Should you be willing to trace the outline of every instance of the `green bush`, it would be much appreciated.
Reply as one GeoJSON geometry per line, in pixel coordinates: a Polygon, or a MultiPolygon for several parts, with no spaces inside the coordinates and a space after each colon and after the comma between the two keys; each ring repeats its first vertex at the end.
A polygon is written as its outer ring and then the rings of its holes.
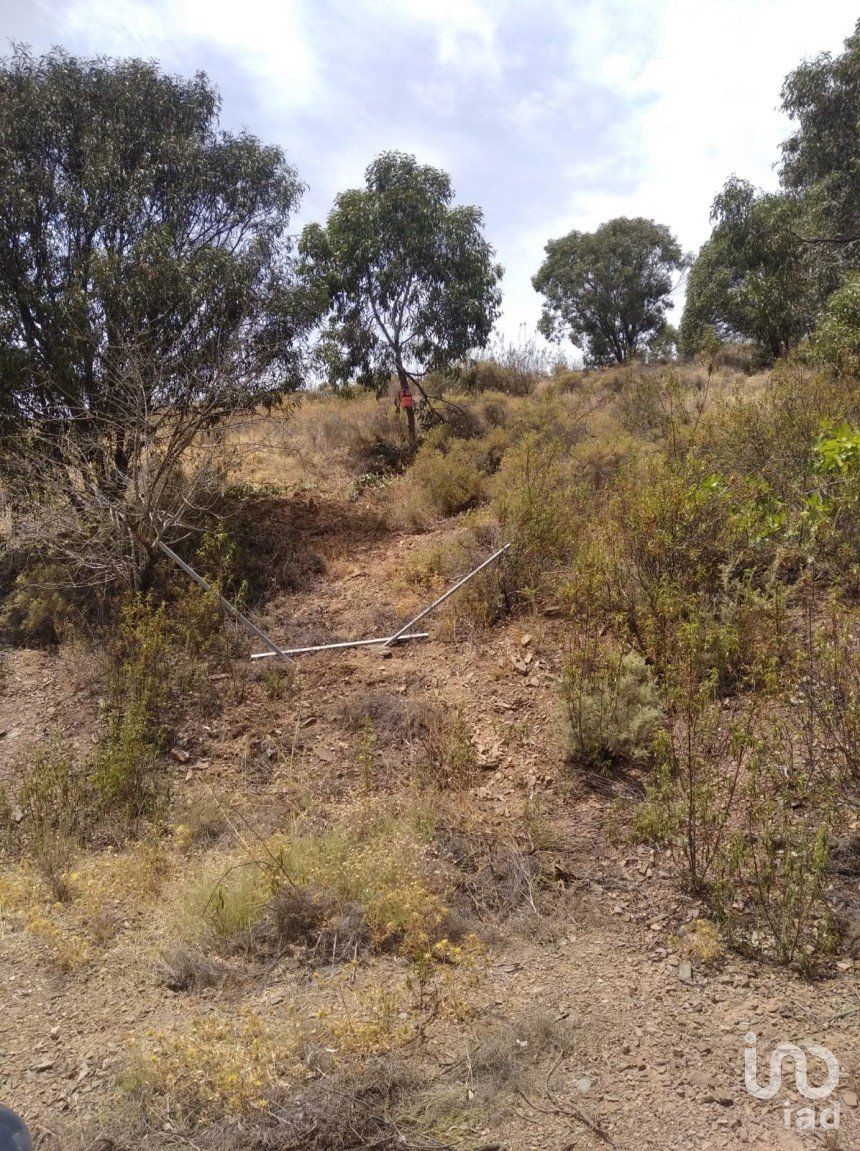
{"type": "Polygon", "coordinates": [[[410,487],[441,516],[451,516],[477,506],[485,499],[485,476],[478,465],[475,452],[469,441],[455,441],[445,451],[426,442],[420,449],[409,473],[410,487]]]}
{"type": "Polygon", "coordinates": [[[8,642],[16,646],[32,646],[43,647],[54,646],[77,632],[82,624],[81,607],[82,595],[72,585],[66,573],[57,565],[40,565],[18,575],[13,586],[0,611],[0,630],[8,642]]]}
{"type": "Polygon", "coordinates": [[[655,728],[661,714],[657,690],[645,661],[637,653],[616,654],[603,650],[580,650],[565,662],[560,689],[563,714],[563,732],[566,752],[569,759],[585,766],[603,770],[620,764],[644,760],[648,757],[655,728]]]}
{"type": "Polygon", "coordinates": [[[494,482],[492,507],[498,520],[503,541],[511,544],[511,553],[505,569],[511,589],[508,596],[512,608],[521,603],[536,606],[558,599],[561,590],[563,569],[574,553],[579,528],[583,526],[584,507],[589,494],[581,487],[576,487],[561,441],[545,440],[530,432],[505,456],[494,482]]]}
{"type": "Polygon", "coordinates": [[[812,339],[814,351],[822,362],[839,371],[856,373],[860,368],[860,276],[854,276],[839,288],[828,300],[812,339]]]}

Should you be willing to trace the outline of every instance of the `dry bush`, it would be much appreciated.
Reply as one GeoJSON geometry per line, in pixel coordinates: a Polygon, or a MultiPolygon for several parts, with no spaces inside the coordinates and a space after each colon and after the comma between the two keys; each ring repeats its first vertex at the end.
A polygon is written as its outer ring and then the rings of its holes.
{"type": "Polygon", "coordinates": [[[514,842],[497,842],[485,836],[465,832],[453,827],[438,829],[436,836],[436,850],[453,868],[454,893],[449,900],[451,910],[467,923],[475,920],[487,927],[497,926],[523,912],[529,915],[537,914],[537,903],[544,884],[539,855],[525,851],[514,842]]]}
{"type": "Polygon", "coordinates": [[[392,951],[410,958],[423,954],[443,937],[440,929],[446,918],[446,875],[428,868],[424,835],[407,821],[378,814],[372,818],[358,818],[350,825],[314,832],[297,829],[291,834],[247,841],[245,851],[203,860],[176,893],[172,910],[173,932],[181,945],[226,955],[242,953],[249,957],[279,955],[286,949],[301,950],[306,961],[340,961],[361,950],[392,951]]]}
{"type": "Polygon", "coordinates": [[[380,474],[399,470],[410,457],[405,419],[390,397],[379,398],[365,391],[348,389],[336,395],[323,393],[304,397],[291,418],[284,434],[287,450],[299,460],[305,473],[324,478],[337,471],[352,479],[366,473],[380,474]]]}
{"type": "MultiPolygon", "coordinates": [[[[293,1061],[290,1044],[257,1021],[247,1020],[242,1028],[234,1028],[237,1051],[247,1057],[239,1077],[251,1082],[247,1101],[231,1090],[211,1091],[205,1096],[191,1093],[193,1054],[188,1051],[188,1069],[182,1066],[187,1053],[176,1045],[165,1045],[165,1066],[159,1070],[147,1066],[142,1056],[132,1061],[122,1084],[128,1101],[115,1122],[118,1140],[144,1139],[156,1151],[176,1146],[177,1137],[204,1151],[361,1151],[453,1151],[414,1120],[415,1102],[426,1081],[413,1064],[394,1054],[376,1055],[332,1068],[330,1055],[321,1068],[307,1055],[307,1067],[293,1061]],[[159,1115],[159,1103],[169,1097],[173,1131],[166,1133],[150,1122],[159,1115]],[[271,1059],[270,1069],[261,1064],[261,1059],[271,1059]],[[281,1078],[274,1082],[272,1072],[281,1071],[281,1078]]],[[[208,1067],[224,1045],[212,1028],[195,1027],[204,1044],[203,1063],[208,1067]]],[[[225,1051],[227,1067],[237,1066],[232,1051],[225,1051]]],[[[214,1067],[216,1084],[223,1082],[223,1067],[214,1067]]],[[[91,1138],[80,1149],[94,1145],[91,1138]]]]}
{"type": "Polygon", "coordinates": [[[422,445],[409,471],[408,482],[401,485],[401,490],[407,492],[412,506],[405,509],[415,522],[421,522],[422,515],[449,517],[479,505],[486,499],[486,470],[482,470],[481,441],[471,440],[443,440],[443,446],[435,446],[440,437],[436,436],[422,445]]]}
{"type": "Polygon", "coordinates": [[[512,547],[502,569],[507,586],[504,590],[508,608],[523,605],[539,608],[555,601],[561,584],[560,575],[575,550],[578,533],[583,525],[583,514],[589,495],[573,475],[561,440],[542,440],[532,432],[506,454],[494,483],[493,509],[498,519],[501,538],[512,547]]]}
{"type": "Polygon", "coordinates": [[[409,745],[421,737],[425,729],[428,711],[432,707],[426,699],[406,694],[397,694],[381,689],[373,689],[345,700],[337,707],[336,714],[353,734],[358,735],[370,724],[380,747],[409,745]]]}
{"type": "Polygon", "coordinates": [[[421,750],[415,770],[418,781],[425,786],[441,789],[459,789],[471,786],[476,780],[479,770],[477,753],[473,740],[473,733],[460,708],[451,710],[437,706],[426,710],[422,718],[422,729],[420,735],[421,750]]]}
{"type": "Polygon", "coordinates": [[[162,952],[157,964],[157,975],[161,983],[171,991],[197,991],[218,985],[228,974],[228,970],[224,964],[211,958],[198,948],[175,945],[162,952]]]}
{"type": "Polygon", "coordinates": [[[84,634],[88,625],[109,614],[108,602],[104,589],[73,584],[65,567],[57,563],[32,565],[19,574],[0,607],[0,629],[7,643],[15,646],[50,647],[69,641],[84,634]]]}

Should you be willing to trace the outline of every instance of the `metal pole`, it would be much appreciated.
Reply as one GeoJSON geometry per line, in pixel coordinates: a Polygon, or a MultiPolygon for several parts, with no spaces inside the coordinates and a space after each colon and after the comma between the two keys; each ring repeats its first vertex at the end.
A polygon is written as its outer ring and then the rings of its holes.
{"type": "MultiPolygon", "coordinates": [[[[339,642],[295,649],[284,649],[284,655],[289,656],[331,650],[343,649],[384,644],[389,642],[390,637],[382,637],[380,638],[339,642]]],[[[419,639],[428,638],[428,632],[404,634],[400,638],[402,642],[419,639]]],[[[272,652],[261,652],[250,655],[252,660],[268,658],[275,653],[272,652]]]]}
{"type": "Polygon", "coordinates": [[[206,591],[216,594],[220,602],[225,609],[250,632],[257,637],[271,649],[270,654],[283,659],[287,658],[287,654],[270,639],[266,634],[219,593],[202,577],[184,561],[170,548],[160,540],[156,540],[156,545],[171,559],[191,578],[206,591]]]}
{"type": "Polygon", "coordinates": [[[413,619],[408,622],[396,633],[385,642],[386,648],[405,638],[408,631],[444,602],[470,580],[511,548],[511,544],[506,544],[471,572],[457,582],[440,597],[413,619]]]}

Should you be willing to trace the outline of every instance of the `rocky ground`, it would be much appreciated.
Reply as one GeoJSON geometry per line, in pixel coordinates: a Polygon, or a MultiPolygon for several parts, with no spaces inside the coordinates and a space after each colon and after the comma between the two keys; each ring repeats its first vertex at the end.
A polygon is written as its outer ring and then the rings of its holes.
{"type": "MultiPolygon", "coordinates": [[[[691,926],[703,911],[678,888],[676,862],[648,847],[631,844],[617,828],[620,810],[640,784],[575,777],[561,762],[556,744],[553,678],[560,670],[561,638],[555,621],[528,619],[476,636],[431,617],[429,641],[401,647],[385,659],[372,649],[297,658],[292,686],[282,699],[269,699],[262,686],[263,664],[240,668],[246,689],[213,719],[189,718],[176,743],[184,754],[171,761],[174,809],[180,814],[211,795],[266,832],[298,801],[335,819],[364,785],[356,763],[354,721],[369,701],[424,699],[461,712],[474,734],[481,777],[455,800],[487,834],[529,842],[551,863],[553,882],[494,933],[470,986],[469,1016],[429,1027],[422,1057],[449,1088],[460,1118],[451,1124],[451,1145],[463,1150],[558,1151],[569,1148],[670,1149],[860,1147],[860,986],[856,962],[844,956],[814,983],[789,970],[725,955],[705,964],[688,945],[691,926]],[[769,1052],[780,1042],[825,1044],[840,1061],[840,1083],[830,1098],[815,1106],[816,1128],[787,1061],[781,1090],[767,1102],[751,1097],[744,1083],[745,1035],[758,1035],[759,1081],[767,1083],[769,1052]],[[473,1098],[481,1095],[481,1075],[468,1065],[474,1035],[493,1027],[530,1067],[520,1084],[497,1092],[473,1119],[473,1098]],[[821,1130],[821,1111],[838,1102],[840,1130],[821,1130]]],[[[104,942],[86,962],[61,970],[48,958],[31,918],[7,893],[0,915],[0,1099],[25,1115],[40,1147],[65,1147],[86,1136],[91,1147],[131,1041],[224,1004],[224,990],[174,993],[157,978],[155,959],[168,928],[155,901],[117,905],[104,942]]],[[[285,643],[353,637],[391,626],[412,602],[397,582],[405,558],[428,545],[428,536],[399,535],[351,543],[348,555],[333,556],[310,590],[272,602],[263,622],[285,643]]],[[[10,650],[0,696],[0,780],[10,785],[33,744],[54,739],[85,748],[98,724],[98,695],[82,656],[10,650]]],[[[287,1000],[310,1007],[338,970],[326,969],[311,992],[296,965],[283,962],[234,993],[237,1007],[276,1017],[287,1000]]],[[[402,750],[377,742],[370,791],[382,803],[402,789],[402,750]]],[[[383,987],[399,977],[400,960],[382,956],[358,977],[383,987]]],[[[826,1068],[810,1058],[810,1082],[821,1082],[826,1068]]]]}

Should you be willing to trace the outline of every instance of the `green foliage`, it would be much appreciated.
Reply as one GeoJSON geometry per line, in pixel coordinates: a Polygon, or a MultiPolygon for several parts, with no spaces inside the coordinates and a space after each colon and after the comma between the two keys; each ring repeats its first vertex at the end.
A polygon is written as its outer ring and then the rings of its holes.
{"type": "Polygon", "coordinates": [[[644,760],[648,756],[655,726],[661,714],[655,685],[648,667],[642,657],[632,652],[615,654],[591,645],[576,646],[563,667],[560,689],[563,713],[565,748],[570,759],[585,766],[603,770],[621,764],[644,760]]]}
{"type": "Polygon", "coordinates": [[[823,362],[842,372],[860,373],[860,277],[853,277],[844,284],[830,297],[816,327],[813,339],[814,350],[823,362]]]}
{"type": "Polygon", "coordinates": [[[685,256],[667,227],[643,218],[619,218],[606,222],[593,233],[574,232],[546,244],[546,258],[531,283],[545,298],[539,330],[548,338],[567,336],[584,351],[589,364],[620,363],[643,351],[664,336],[674,274],[685,266],[685,256]]]}
{"type": "Polygon", "coordinates": [[[8,642],[17,646],[51,646],[71,637],[80,628],[82,593],[70,585],[67,575],[59,565],[39,565],[16,576],[13,589],[3,602],[0,611],[0,630],[8,642]]]}
{"type": "Polygon", "coordinates": [[[479,468],[472,441],[456,441],[443,451],[429,443],[422,444],[410,473],[410,483],[436,512],[444,516],[450,516],[476,506],[485,499],[486,477],[479,468]]]}
{"type": "Polygon", "coordinates": [[[508,585],[508,607],[545,602],[559,587],[558,569],[572,554],[585,491],[575,485],[571,470],[565,459],[564,444],[558,440],[542,440],[535,432],[528,432],[504,457],[493,487],[493,509],[498,519],[502,538],[512,545],[505,572],[508,585]]]}
{"type": "Polygon", "coordinates": [[[385,390],[393,374],[402,386],[427,370],[442,370],[486,343],[499,312],[501,267],[494,262],[494,251],[482,235],[483,213],[474,206],[451,206],[454,195],[448,175],[403,153],[387,152],[376,158],[367,169],[365,188],[339,193],[325,226],[307,225],[299,242],[304,274],[322,312],[328,316],[319,347],[321,360],[332,382],[345,383],[355,378],[364,385],[385,390]]]}
{"type": "Polygon", "coordinates": [[[650,822],[673,831],[684,854],[687,880],[692,892],[706,893],[714,874],[719,874],[731,829],[731,824],[753,735],[750,712],[739,704],[728,711],[716,702],[714,678],[702,680],[695,666],[698,660],[690,659],[686,671],[666,687],[666,707],[672,721],[660,734],[655,746],[659,764],[657,789],[649,797],[650,804],[665,805],[664,813],[650,822]]]}
{"type": "Polygon", "coordinates": [[[727,848],[722,879],[715,891],[715,906],[735,941],[771,953],[778,962],[811,964],[814,954],[833,949],[833,930],[825,896],[828,869],[834,794],[825,776],[799,769],[792,747],[798,735],[780,721],[773,722],[749,759],[740,807],[745,830],[735,834],[727,848]]]}
{"type": "Polygon", "coordinates": [[[782,108],[797,124],[796,130],[782,145],[781,181],[794,195],[803,197],[809,206],[814,236],[843,245],[844,259],[856,267],[857,244],[860,240],[860,130],[857,119],[857,102],[860,89],[860,25],[859,21],[853,33],[845,42],[845,52],[834,57],[829,52],[805,61],[786,78],[782,91],[782,108]]]}
{"type": "Polygon", "coordinates": [[[714,227],[710,240],[704,245],[690,271],[685,309],[680,326],[680,348],[688,356],[703,349],[710,330],[721,340],[753,339],[774,356],[782,354],[811,333],[820,305],[836,284],[828,260],[804,246],[797,233],[803,228],[804,206],[785,194],[757,194],[750,183],[733,177],[714,201],[711,217],[714,227]]]}
{"type": "Polygon", "coordinates": [[[265,147],[247,133],[236,135],[217,131],[219,97],[201,72],[190,82],[163,74],[155,64],[136,60],[82,60],[57,50],[38,58],[19,47],[0,66],[0,152],[0,198],[4,204],[0,246],[16,255],[0,271],[0,395],[10,418],[70,420],[71,435],[93,435],[92,461],[105,483],[121,481],[148,408],[219,400],[208,412],[210,423],[240,402],[250,407],[298,384],[293,337],[301,320],[290,296],[287,224],[300,199],[301,185],[278,147],[265,147]],[[116,381],[138,356],[158,370],[137,380],[145,402],[118,416],[116,381]],[[228,348],[236,383],[225,393],[204,381],[218,368],[219,385],[228,348]],[[107,416],[119,431],[111,453],[94,454],[107,416]]]}

